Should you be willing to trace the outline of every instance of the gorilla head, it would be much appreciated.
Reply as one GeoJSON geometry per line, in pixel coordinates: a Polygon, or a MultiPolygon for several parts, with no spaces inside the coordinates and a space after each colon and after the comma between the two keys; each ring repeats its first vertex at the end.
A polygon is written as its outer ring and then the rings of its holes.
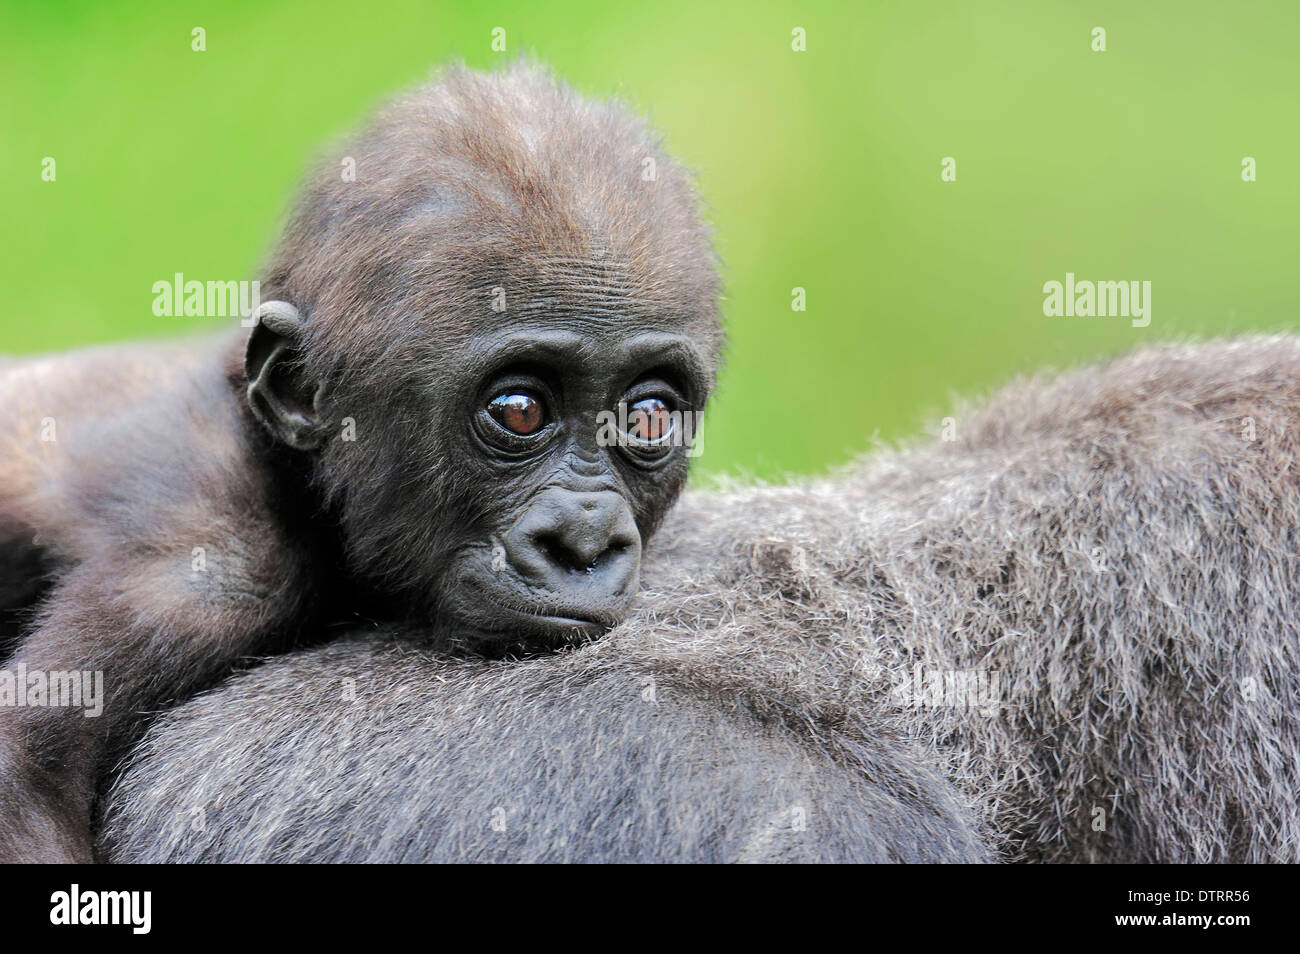
{"type": "Polygon", "coordinates": [[[588,103],[537,70],[519,67],[498,77],[457,71],[397,102],[315,176],[302,196],[263,286],[269,298],[247,346],[246,367],[250,408],[278,443],[299,457],[341,527],[347,568],[432,620],[445,639],[489,650],[542,646],[601,633],[624,617],[637,587],[642,546],[684,485],[691,436],[712,384],[721,344],[715,259],[688,175],[664,155],[644,125],[613,105],[588,103]]]}

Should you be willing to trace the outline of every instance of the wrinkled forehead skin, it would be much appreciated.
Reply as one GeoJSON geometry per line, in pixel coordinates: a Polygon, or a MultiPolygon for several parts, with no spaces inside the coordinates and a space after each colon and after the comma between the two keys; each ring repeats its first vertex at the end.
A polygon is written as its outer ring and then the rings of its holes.
{"type": "Polygon", "coordinates": [[[464,369],[464,362],[507,350],[531,342],[569,342],[554,356],[573,366],[612,367],[603,358],[625,349],[629,335],[639,340],[661,340],[676,353],[689,349],[689,363],[709,380],[721,341],[709,287],[696,288],[694,299],[685,283],[670,288],[647,283],[627,261],[605,257],[586,260],[560,259],[548,254],[507,257],[495,249],[476,260],[440,262],[433,229],[411,235],[405,248],[424,241],[436,247],[435,255],[398,263],[386,290],[370,303],[353,301],[351,313],[339,316],[350,331],[339,338],[339,348],[359,359],[367,355],[391,368],[409,363],[425,368],[464,369]]]}
{"type": "Polygon", "coordinates": [[[318,172],[305,189],[267,274],[262,296],[289,298],[307,315],[311,360],[383,366],[398,374],[405,363],[453,356],[486,330],[551,326],[597,336],[647,328],[689,335],[712,367],[721,348],[716,261],[691,180],[640,121],[617,105],[587,102],[540,70],[521,66],[500,75],[457,70],[399,100],[318,172]],[[340,173],[351,159],[356,181],[340,173]]]}

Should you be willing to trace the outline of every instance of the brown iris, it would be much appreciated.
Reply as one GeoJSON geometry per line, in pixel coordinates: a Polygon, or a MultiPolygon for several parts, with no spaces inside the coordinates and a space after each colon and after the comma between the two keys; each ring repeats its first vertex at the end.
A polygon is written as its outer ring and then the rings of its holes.
{"type": "Polygon", "coordinates": [[[535,433],[543,423],[543,408],[541,402],[530,395],[518,393],[499,395],[488,404],[487,410],[498,424],[515,434],[525,436],[535,433]]]}
{"type": "Polygon", "coordinates": [[[669,409],[663,401],[657,398],[648,398],[636,402],[629,410],[628,421],[629,434],[639,440],[650,442],[662,440],[668,433],[671,427],[671,419],[669,409]]]}

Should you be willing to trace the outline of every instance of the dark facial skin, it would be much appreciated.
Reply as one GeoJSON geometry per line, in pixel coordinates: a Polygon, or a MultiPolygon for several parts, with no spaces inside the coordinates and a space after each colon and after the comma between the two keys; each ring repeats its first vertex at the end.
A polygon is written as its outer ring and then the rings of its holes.
{"type": "Polygon", "coordinates": [[[439,608],[481,643],[514,642],[521,636],[548,643],[598,634],[623,619],[637,589],[642,546],[686,478],[687,447],[671,433],[654,442],[623,433],[614,447],[601,431],[599,414],[653,402],[669,411],[689,412],[702,404],[707,388],[702,359],[689,338],[671,327],[647,328],[629,337],[617,324],[559,328],[522,323],[467,358],[475,372],[453,413],[471,480],[496,488],[475,525],[479,534],[456,553],[439,587],[439,608]],[[504,397],[514,405],[494,417],[492,401],[504,397]]]}
{"type": "MultiPolygon", "coordinates": [[[[404,384],[400,401],[405,460],[437,462],[383,482],[408,488],[362,521],[370,534],[377,519],[385,539],[438,521],[410,569],[409,598],[413,614],[428,617],[441,641],[489,653],[544,649],[600,634],[623,620],[636,594],[643,546],[683,486],[689,446],[673,421],[702,408],[709,386],[708,363],[680,320],[630,318],[612,312],[608,316],[503,318],[442,351],[438,366],[404,384]]],[[[254,336],[249,349],[250,403],[271,432],[291,447],[311,451],[315,438],[332,430],[319,422],[358,404],[392,418],[398,400],[380,393],[340,396],[331,416],[331,395],[317,380],[304,380],[292,361],[301,319],[271,319],[266,333],[254,336]]],[[[364,576],[366,562],[358,556],[356,570],[364,576]]],[[[364,457],[363,443],[351,454],[364,457]]]]}

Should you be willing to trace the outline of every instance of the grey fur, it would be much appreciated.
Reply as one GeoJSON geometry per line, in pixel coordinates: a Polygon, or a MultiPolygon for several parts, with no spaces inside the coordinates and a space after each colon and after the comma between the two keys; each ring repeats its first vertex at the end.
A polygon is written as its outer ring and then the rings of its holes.
{"type": "Polygon", "coordinates": [[[197,742],[196,762],[177,765],[166,736],[146,743],[157,755],[140,762],[121,790],[100,854],[114,861],[662,861],[792,860],[933,861],[982,859],[988,855],[973,823],[938,772],[894,741],[855,742],[832,733],[825,746],[811,744],[797,714],[762,720],[738,698],[711,698],[623,652],[596,651],[521,662],[449,661],[402,645],[351,641],[264,667],[190,707],[181,730],[197,742]]]}
{"type": "Polygon", "coordinates": [[[957,440],[875,453],[831,480],[688,494],[660,531],[638,611],[603,640],[561,655],[511,663],[445,660],[399,644],[351,642],[269,663],[162,718],[110,795],[100,849],[113,860],[769,859],[978,859],[977,835],[1005,861],[1295,861],[1300,854],[1300,563],[1300,339],[1279,337],[1147,349],[1111,363],[1013,384],[981,407],[954,414],[957,440]],[[979,707],[917,704],[899,692],[921,671],[997,673],[979,707]],[[806,833],[781,829],[794,805],[808,805],[806,833]],[[494,807],[506,808],[506,833],[489,828],[494,807]],[[357,679],[358,701],[343,699],[343,679],[357,679]],[[203,809],[207,830],[190,830],[193,809],[203,809]],[[641,698],[653,677],[658,703],[641,698]]]}

